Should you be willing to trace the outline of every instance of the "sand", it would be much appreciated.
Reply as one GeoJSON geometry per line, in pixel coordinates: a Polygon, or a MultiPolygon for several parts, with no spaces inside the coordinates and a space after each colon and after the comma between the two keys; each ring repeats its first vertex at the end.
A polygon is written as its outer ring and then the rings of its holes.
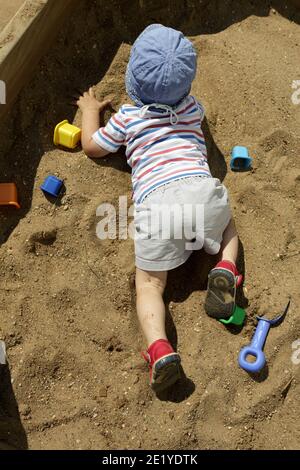
{"type": "Polygon", "coordinates": [[[9,367],[0,371],[0,448],[42,449],[287,449],[300,448],[299,418],[300,366],[292,361],[293,343],[300,338],[299,249],[300,106],[292,103],[292,81],[299,79],[299,17],[289,2],[273,9],[266,1],[223,2],[172,2],[125,2],[87,2],[72,16],[49,54],[43,59],[30,84],[22,93],[0,134],[0,181],[17,181],[22,211],[0,210],[0,338],[6,341],[9,367]],[[207,275],[216,260],[200,252],[195,253],[186,265],[170,273],[166,295],[169,337],[181,355],[185,376],[177,386],[160,398],[155,397],[148,385],[148,370],[139,353],[144,344],[138,329],[135,311],[133,242],[129,239],[101,241],[96,237],[96,209],[103,201],[117,204],[119,196],[126,195],[130,204],[130,174],[122,151],[97,163],[87,159],[79,148],[71,153],[54,147],[52,141],[53,126],[65,117],[80,126],[82,116],[66,105],[74,87],[86,88],[95,85],[98,98],[113,96],[115,109],[127,100],[124,88],[124,73],[132,41],[144,26],[153,21],[174,25],[189,34],[199,52],[199,68],[192,91],[206,106],[207,120],[204,126],[213,174],[221,179],[228,188],[240,238],[239,268],[245,275],[244,289],[239,292],[238,303],[247,309],[247,322],[242,330],[231,330],[206,316],[203,309],[207,275]],[[278,314],[284,307],[290,295],[293,301],[285,322],[271,330],[265,348],[267,367],[253,378],[237,366],[238,351],[251,340],[257,314],[278,314]],[[233,145],[247,145],[254,160],[253,171],[246,173],[234,173],[229,170],[230,152],[233,145]],[[65,180],[66,194],[55,208],[38,188],[48,174],[55,174],[65,180]],[[137,10],[140,22],[133,20],[137,10]]]}

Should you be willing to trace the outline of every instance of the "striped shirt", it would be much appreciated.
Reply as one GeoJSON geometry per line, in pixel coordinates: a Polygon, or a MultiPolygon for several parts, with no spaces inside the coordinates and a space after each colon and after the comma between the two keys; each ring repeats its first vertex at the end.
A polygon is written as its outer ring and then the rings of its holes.
{"type": "Polygon", "coordinates": [[[207,151],[201,125],[204,115],[204,108],[193,96],[189,96],[172,112],[165,110],[146,106],[142,108],[130,105],[123,105],[118,112],[109,121],[105,127],[99,129],[93,136],[93,140],[102,148],[110,152],[117,152],[121,145],[125,145],[128,164],[132,169],[133,200],[137,203],[141,203],[149,193],[155,189],[172,181],[191,176],[205,176],[212,177],[207,160],[207,151]]]}

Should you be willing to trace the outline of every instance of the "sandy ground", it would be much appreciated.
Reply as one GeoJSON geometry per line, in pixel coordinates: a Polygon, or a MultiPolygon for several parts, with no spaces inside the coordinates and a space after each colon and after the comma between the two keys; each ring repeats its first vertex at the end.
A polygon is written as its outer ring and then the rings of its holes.
{"type": "Polygon", "coordinates": [[[300,338],[299,250],[300,106],[292,103],[292,82],[299,78],[299,18],[288,4],[278,11],[270,10],[268,2],[221,2],[191,1],[170,6],[170,2],[124,2],[124,10],[116,1],[112,10],[109,2],[87,2],[76,12],[50,52],[43,60],[31,83],[23,93],[0,133],[0,181],[17,181],[22,207],[21,211],[1,210],[0,215],[0,335],[7,343],[9,367],[0,370],[0,447],[40,449],[188,448],[239,449],[300,449],[299,413],[300,367],[292,362],[292,343],[300,338]],[[119,195],[126,195],[130,204],[130,175],[123,152],[97,163],[87,159],[81,150],[67,152],[52,145],[53,126],[65,117],[80,125],[81,116],[66,105],[74,86],[85,88],[94,83],[99,98],[114,95],[114,108],[127,101],[124,88],[124,75],[131,41],[148,22],[167,22],[191,35],[199,54],[199,69],[192,91],[206,106],[207,120],[204,127],[209,149],[211,169],[228,187],[241,241],[239,267],[245,275],[244,289],[239,294],[239,304],[247,308],[247,322],[242,330],[227,329],[204,314],[203,306],[208,271],[216,260],[197,252],[186,265],[171,273],[166,294],[169,336],[181,355],[185,376],[177,386],[160,398],[154,396],[148,385],[148,371],[139,354],[144,345],[138,330],[134,305],[134,267],[132,240],[99,241],[96,236],[96,209],[103,201],[117,204],[119,195]],[[285,323],[271,331],[265,347],[267,366],[258,376],[250,376],[237,366],[238,351],[252,338],[256,314],[277,314],[283,309],[290,295],[293,301],[285,323]],[[253,172],[233,174],[228,168],[231,148],[238,144],[248,146],[254,161],[253,172]],[[66,193],[56,208],[43,195],[38,187],[49,173],[65,179],[66,193]],[[140,24],[133,22],[133,13],[139,9],[140,24]],[[218,15],[212,15],[218,3],[218,15]]]}
{"type": "Polygon", "coordinates": [[[21,6],[24,2],[24,0],[1,0],[0,7],[0,33],[2,30],[6,25],[21,6]]]}

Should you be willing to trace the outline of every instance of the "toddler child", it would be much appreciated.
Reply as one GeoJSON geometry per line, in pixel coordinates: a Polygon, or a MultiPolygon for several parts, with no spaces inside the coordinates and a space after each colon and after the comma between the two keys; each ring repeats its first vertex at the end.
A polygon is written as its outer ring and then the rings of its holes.
{"type": "Polygon", "coordinates": [[[145,29],[133,45],[126,73],[126,90],[134,104],[123,105],[104,127],[100,127],[99,113],[108,105],[109,101],[99,102],[91,89],[78,99],[77,103],[82,112],[82,143],[85,153],[92,158],[99,158],[118,151],[119,147],[125,144],[127,160],[132,170],[133,197],[135,205],[135,239],[137,315],[148,346],[144,356],[150,366],[150,384],[157,393],[176,383],[180,376],[180,357],[168,341],[165,328],[165,307],[163,298],[168,272],[184,263],[195,249],[204,248],[208,254],[220,254],[220,261],[209,275],[205,311],[213,318],[229,318],[235,309],[235,290],[241,280],[236,267],[238,248],[238,237],[232,217],[226,188],[210,172],[205,141],[201,128],[205,108],[189,93],[196,73],[197,55],[191,42],[179,31],[155,23],[145,29]]]}

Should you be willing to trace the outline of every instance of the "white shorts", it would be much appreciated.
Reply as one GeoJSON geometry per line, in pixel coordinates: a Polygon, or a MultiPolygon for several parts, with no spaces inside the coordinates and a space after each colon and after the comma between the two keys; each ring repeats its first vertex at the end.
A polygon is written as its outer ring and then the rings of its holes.
{"type": "Polygon", "coordinates": [[[136,266],[142,270],[149,271],[166,271],[176,268],[185,262],[194,250],[204,249],[208,254],[217,254],[220,250],[223,234],[232,217],[226,188],[217,178],[196,176],[181,179],[167,184],[151,192],[142,203],[135,206],[135,246],[136,266]]]}

